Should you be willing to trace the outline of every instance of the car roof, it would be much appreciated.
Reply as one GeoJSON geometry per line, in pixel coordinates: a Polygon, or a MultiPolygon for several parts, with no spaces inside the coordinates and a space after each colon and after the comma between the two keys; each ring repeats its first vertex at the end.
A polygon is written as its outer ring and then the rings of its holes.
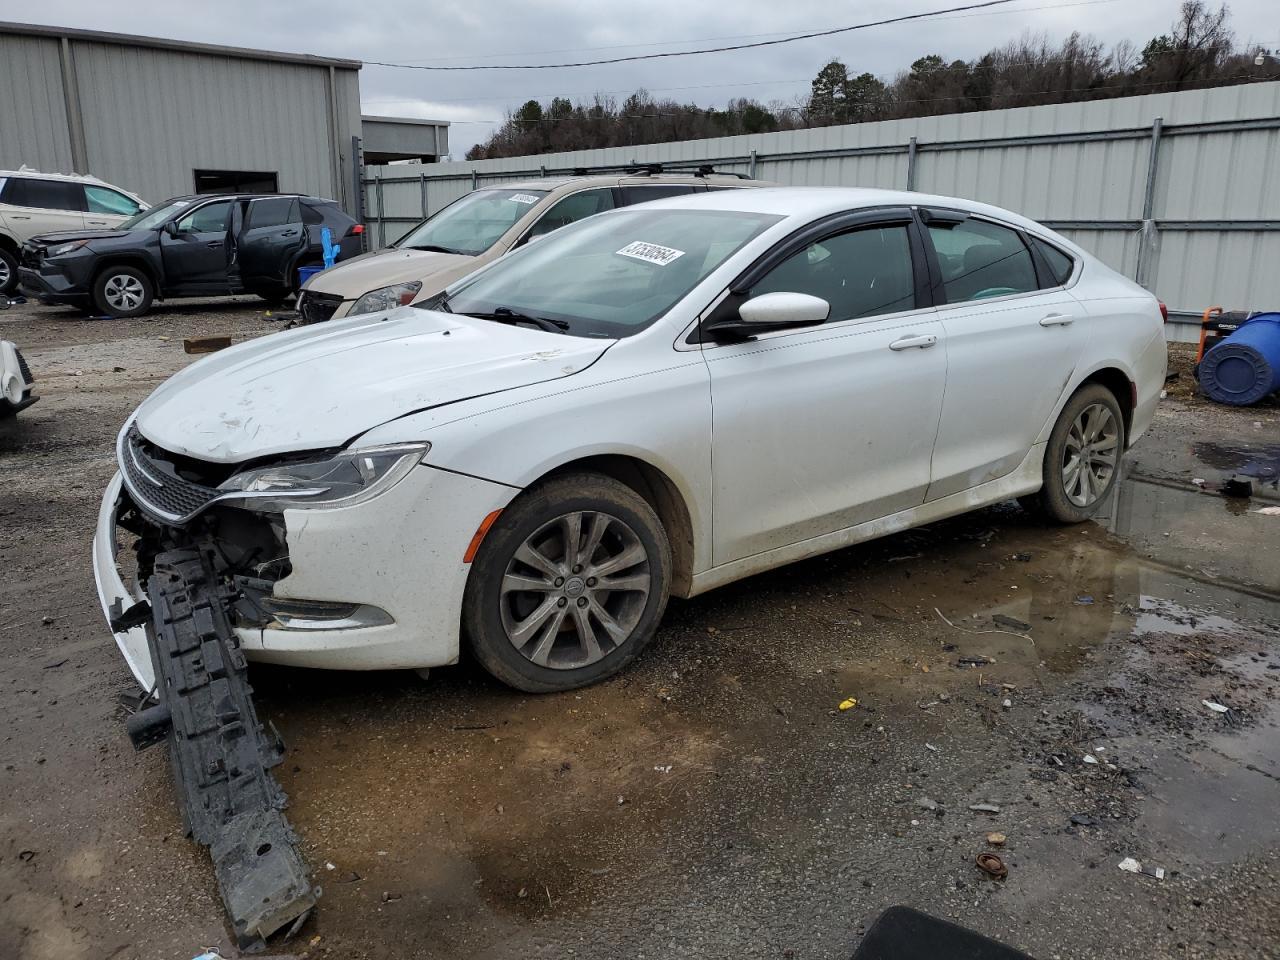
{"type": "Polygon", "coordinates": [[[612,186],[621,183],[632,185],[648,183],[668,183],[685,184],[708,183],[719,185],[754,185],[759,181],[747,180],[728,174],[697,175],[693,173],[676,173],[648,174],[641,171],[630,173],[622,171],[616,173],[559,177],[534,178],[486,185],[480,189],[509,189],[554,191],[566,187],[612,186]]]}
{"type": "Polygon", "coordinates": [[[158,206],[181,201],[189,202],[234,199],[243,200],[252,200],[276,198],[299,198],[324,203],[337,203],[337,201],[305,194],[289,192],[279,192],[277,193],[211,193],[170,197],[163,201],[158,206]]]}
{"type": "Polygon", "coordinates": [[[644,208],[687,208],[770,214],[806,221],[850,210],[888,206],[939,206],[984,215],[1041,233],[1057,235],[1041,224],[1008,210],[968,199],[900,190],[815,186],[811,187],[766,187],[752,190],[720,191],[659,199],[646,203],[644,208]]]}

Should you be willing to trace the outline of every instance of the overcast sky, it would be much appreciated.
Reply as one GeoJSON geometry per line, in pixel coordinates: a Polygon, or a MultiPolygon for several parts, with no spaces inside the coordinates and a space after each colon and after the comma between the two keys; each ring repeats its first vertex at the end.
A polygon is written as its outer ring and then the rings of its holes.
{"type": "MultiPolygon", "coordinates": [[[[688,0],[363,0],[308,0],[306,4],[239,0],[194,3],[154,0],[105,3],[100,0],[0,0],[0,19],[358,59],[441,65],[476,63],[545,63],[677,50],[786,35],[960,5],[967,0],[867,0],[843,3],[827,0],[736,0],[732,3],[699,3],[688,0]]],[[[603,91],[621,98],[642,85],[655,94],[711,106],[741,95],[790,103],[807,93],[809,82],[822,64],[837,57],[854,69],[889,77],[927,52],[966,60],[1029,31],[1044,31],[1056,42],[1075,29],[1109,43],[1128,38],[1140,48],[1150,37],[1167,31],[1177,12],[1178,0],[1016,0],[1008,6],[745,51],[562,70],[433,72],[366,65],[360,74],[364,113],[451,119],[451,153],[459,159],[473,143],[485,139],[505,113],[531,97],[545,101],[558,94],[581,99],[603,91]]],[[[1236,38],[1280,49],[1278,0],[1237,0],[1230,4],[1236,38]]]]}

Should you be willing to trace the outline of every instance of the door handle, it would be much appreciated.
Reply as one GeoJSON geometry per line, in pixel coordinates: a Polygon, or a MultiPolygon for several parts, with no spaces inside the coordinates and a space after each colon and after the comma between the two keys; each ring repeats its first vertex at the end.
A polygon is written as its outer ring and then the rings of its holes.
{"type": "Polygon", "coordinates": [[[1042,318],[1039,323],[1042,327],[1059,326],[1069,325],[1075,321],[1073,316],[1055,313],[1051,313],[1042,318]]]}
{"type": "Polygon", "coordinates": [[[206,245],[211,248],[221,248],[223,245],[223,241],[206,241],[206,245]]]}
{"type": "Polygon", "coordinates": [[[9,217],[15,220],[29,220],[33,218],[29,215],[24,215],[10,214],[9,217]]]}
{"type": "Polygon", "coordinates": [[[299,231],[295,230],[291,230],[285,232],[280,235],[283,237],[295,237],[299,235],[299,231]]]}
{"type": "Polygon", "coordinates": [[[899,351],[915,348],[924,349],[933,346],[937,343],[938,338],[934,335],[913,335],[900,338],[889,345],[890,350],[899,351]]]}

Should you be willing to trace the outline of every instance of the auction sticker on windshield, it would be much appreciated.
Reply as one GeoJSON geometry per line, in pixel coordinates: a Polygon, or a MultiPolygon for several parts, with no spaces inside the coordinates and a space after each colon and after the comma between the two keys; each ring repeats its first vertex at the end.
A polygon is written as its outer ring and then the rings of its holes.
{"type": "Polygon", "coordinates": [[[686,252],[677,249],[641,241],[635,241],[615,252],[620,255],[663,266],[668,265],[686,252]]]}
{"type": "Polygon", "coordinates": [[[508,199],[514,202],[525,204],[534,204],[538,202],[540,198],[536,195],[524,194],[513,194],[508,199]]]}

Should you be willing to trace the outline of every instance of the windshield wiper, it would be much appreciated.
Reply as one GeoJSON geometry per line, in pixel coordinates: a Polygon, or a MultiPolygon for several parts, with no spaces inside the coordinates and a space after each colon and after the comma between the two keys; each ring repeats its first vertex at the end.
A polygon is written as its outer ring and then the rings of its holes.
{"type": "Polygon", "coordinates": [[[459,254],[463,251],[443,246],[431,244],[423,245],[407,245],[401,249],[411,249],[426,252],[437,252],[449,254],[459,254]]]}
{"type": "Polygon", "coordinates": [[[482,319],[486,319],[514,324],[526,323],[548,332],[567,332],[571,325],[566,321],[530,315],[517,311],[505,306],[499,306],[489,314],[473,313],[467,315],[482,319]]]}

